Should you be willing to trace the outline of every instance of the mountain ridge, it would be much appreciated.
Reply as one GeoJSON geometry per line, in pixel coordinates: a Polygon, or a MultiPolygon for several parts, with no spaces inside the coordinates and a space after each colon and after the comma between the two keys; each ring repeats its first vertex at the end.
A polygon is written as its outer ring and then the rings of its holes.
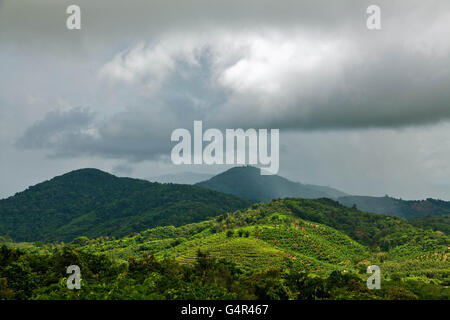
{"type": "Polygon", "coordinates": [[[412,219],[424,217],[428,215],[435,216],[447,214],[450,214],[450,202],[437,199],[428,198],[423,200],[406,200],[398,199],[387,196],[382,197],[362,196],[350,196],[344,196],[337,199],[340,203],[348,207],[356,206],[359,209],[364,211],[382,214],[391,214],[408,219],[412,219]]]}
{"type": "Polygon", "coordinates": [[[152,182],[165,183],[188,184],[194,184],[211,178],[215,175],[210,174],[206,174],[191,172],[180,172],[182,173],[172,174],[167,174],[148,178],[147,180],[152,182]]]}
{"type": "Polygon", "coordinates": [[[259,174],[259,169],[251,166],[244,166],[240,167],[234,167],[215,176],[208,180],[194,184],[196,185],[229,194],[255,202],[267,202],[274,199],[296,197],[308,199],[313,199],[328,198],[334,200],[347,207],[355,206],[363,211],[381,214],[389,214],[408,219],[412,219],[424,217],[428,215],[436,216],[450,213],[450,202],[436,199],[429,198],[424,200],[405,200],[392,198],[387,196],[383,197],[363,196],[350,195],[340,190],[330,187],[299,183],[277,175],[269,176],[263,176],[259,174]]]}
{"type": "Polygon", "coordinates": [[[206,181],[196,183],[195,185],[230,194],[255,202],[266,202],[276,198],[295,197],[300,197],[308,199],[319,198],[329,198],[336,199],[335,194],[347,194],[339,190],[323,186],[309,185],[298,183],[277,175],[260,175],[260,169],[250,166],[244,166],[240,167],[234,167],[219,174],[206,181]]]}

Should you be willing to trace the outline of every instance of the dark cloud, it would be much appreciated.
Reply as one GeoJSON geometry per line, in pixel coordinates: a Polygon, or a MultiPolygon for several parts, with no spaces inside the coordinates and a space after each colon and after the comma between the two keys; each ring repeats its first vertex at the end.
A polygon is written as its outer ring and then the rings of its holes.
{"type": "Polygon", "coordinates": [[[384,128],[396,128],[427,125],[450,120],[450,74],[445,66],[450,64],[450,54],[444,58],[433,60],[425,56],[390,48],[377,56],[366,59],[361,63],[344,63],[340,74],[327,76],[327,72],[319,72],[306,79],[299,78],[284,87],[282,99],[269,102],[275,107],[269,109],[261,107],[267,104],[256,95],[239,93],[229,99],[223,108],[217,109],[218,113],[209,115],[210,119],[220,119],[219,123],[256,127],[269,127],[285,129],[316,130],[384,128]],[[234,115],[239,113],[243,115],[238,118],[234,115]]]}
{"type": "Polygon", "coordinates": [[[170,147],[167,136],[169,128],[163,126],[157,121],[148,121],[148,114],[144,116],[140,111],[132,109],[114,116],[106,121],[95,121],[92,113],[88,108],[82,109],[77,108],[65,112],[53,111],[47,113],[44,117],[29,128],[25,132],[17,141],[16,145],[21,148],[42,148],[50,151],[50,157],[62,158],[81,157],[88,155],[99,156],[109,158],[126,158],[132,161],[159,159],[164,154],[168,154],[170,147]]]}
{"type": "MultiPolygon", "coordinates": [[[[84,166],[105,165],[106,169],[122,174],[157,175],[145,171],[163,168],[170,171],[171,131],[180,127],[192,130],[193,120],[203,120],[206,128],[281,128],[281,171],[311,183],[331,183],[348,191],[361,190],[374,194],[403,189],[402,196],[428,194],[427,189],[448,197],[448,153],[443,151],[448,144],[450,112],[450,4],[447,0],[377,1],[382,10],[382,31],[370,31],[365,28],[366,9],[373,1],[346,0],[342,1],[252,0],[211,1],[207,0],[177,1],[100,1],[78,0],[82,13],[82,31],[68,31],[65,27],[66,7],[74,2],[67,0],[2,0],[0,4],[0,68],[2,72],[0,98],[0,147],[9,154],[0,154],[3,169],[2,181],[15,179],[11,172],[21,171],[19,166],[46,167],[49,175],[59,163],[59,173],[80,163],[84,166]],[[377,157],[395,148],[394,156],[377,157]],[[355,167],[358,177],[349,177],[355,167]]],[[[3,182],[0,191],[9,189],[9,183],[3,182]]]]}
{"type": "Polygon", "coordinates": [[[88,131],[86,131],[93,122],[94,114],[85,108],[76,108],[65,111],[60,111],[56,110],[47,113],[44,118],[38,121],[26,130],[23,136],[17,140],[16,145],[21,148],[56,148],[65,145],[66,141],[72,141],[84,135],[89,135],[88,131]]]}

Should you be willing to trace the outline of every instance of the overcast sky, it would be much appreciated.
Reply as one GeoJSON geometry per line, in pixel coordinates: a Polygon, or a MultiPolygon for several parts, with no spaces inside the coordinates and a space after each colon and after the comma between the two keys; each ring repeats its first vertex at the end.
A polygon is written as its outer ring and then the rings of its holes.
{"type": "Polygon", "coordinates": [[[122,176],[145,178],[185,171],[216,173],[225,170],[226,166],[175,166],[170,163],[171,133],[176,128],[192,129],[194,120],[204,120],[204,128],[280,128],[280,174],[296,181],[332,186],[352,194],[389,195],[406,199],[440,198],[450,201],[450,4],[449,0],[355,1],[205,0],[190,1],[32,0],[0,0],[0,197],[7,197],[31,185],[77,168],[94,167],[122,176]],[[81,30],[68,30],[66,9],[71,3],[81,6],[81,30]],[[381,30],[368,30],[366,9],[371,3],[381,7],[381,30]]]}

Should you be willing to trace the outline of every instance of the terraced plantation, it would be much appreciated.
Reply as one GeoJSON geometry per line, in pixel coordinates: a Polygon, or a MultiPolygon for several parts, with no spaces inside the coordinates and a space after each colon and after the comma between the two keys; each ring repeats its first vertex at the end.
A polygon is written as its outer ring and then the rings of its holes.
{"type": "MultiPolygon", "coordinates": [[[[366,213],[343,206],[331,200],[284,199],[271,201],[267,204],[255,204],[247,209],[219,215],[209,220],[177,227],[171,226],[153,228],[121,238],[101,237],[92,239],[82,236],[75,239],[68,245],[56,244],[7,243],[9,247],[19,248],[34,255],[52,257],[69,248],[81,254],[107,258],[119,270],[125,270],[121,277],[128,277],[136,264],[142,264],[141,268],[145,267],[144,278],[156,273],[170,265],[176,265],[187,270],[212,267],[216,263],[227,270],[225,274],[239,276],[240,281],[254,281],[273,276],[280,281],[292,281],[293,274],[307,274],[308,281],[337,281],[335,277],[344,277],[347,289],[333,289],[323,296],[313,298],[340,298],[336,290],[347,291],[342,297],[377,298],[449,298],[449,287],[450,264],[448,260],[449,238],[443,232],[421,229],[398,217],[366,213]],[[385,291],[368,292],[365,283],[368,276],[366,269],[371,263],[381,267],[385,291]],[[358,293],[351,293],[347,290],[355,290],[356,280],[358,293]]],[[[291,297],[301,298],[301,290],[295,294],[291,297]]],[[[217,274],[210,280],[217,284],[217,274]]],[[[186,271],[190,276],[192,271],[186,271]]]]}
{"type": "Polygon", "coordinates": [[[75,239],[74,243],[87,252],[103,252],[113,257],[125,261],[132,255],[138,256],[143,253],[154,254],[158,259],[172,258],[181,263],[193,264],[196,260],[198,250],[210,253],[212,257],[229,261],[248,271],[258,271],[274,268],[299,267],[306,271],[321,274],[337,270],[353,272],[364,269],[369,263],[385,265],[388,271],[403,272],[413,275],[421,274],[425,270],[446,274],[449,268],[447,259],[448,249],[448,238],[440,232],[426,231],[413,227],[404,220],[396,217],[368,214],[346,208],[336,203],[301,199],[272,200],[269,204],[257,204],[246,210],[222,215],[208,221],[177,227],[160,227],[117,240],[110,240],[103,238],[90,240],[81,238],[75,239]],[[298,216],[319,220],[317,210],[326,211],[335,216],[322,221],[339,228],[336,222],[349,216],[359,216],[360,221],[354,230],[349,231],[344,223],[341,231],[324,224],[305,220],[298,216]],[[374,220],[375,228],[385,229],[385,237],[377,235],[376,244],[367,246],[374,243],[365,233],[373,231],[374,227],[367,231],[363,228],[374,220]],[[381,251],[380,246],[385,246],[388,241],[393,248],[381,251]],[[396,234],[403,234],[397,239],[396,234]],[[405,241],[405,230],[408,235],[405,241]]]}

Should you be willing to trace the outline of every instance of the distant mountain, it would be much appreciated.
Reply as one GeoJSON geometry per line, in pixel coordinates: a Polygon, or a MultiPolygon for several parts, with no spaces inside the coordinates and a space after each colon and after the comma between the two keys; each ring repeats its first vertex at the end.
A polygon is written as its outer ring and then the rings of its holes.
{"type": "Polygon", "coordinates": [[[79,169],[31,187],[9,198],[0,200],[0,235],[11,237],[14,241],[61,240],[68,241],[82,235],[90,237],[105,236],[122,236],[156,226],[173,225],[177,226],[198,221],[224,213],[247,207],[250,202],[226,194],[198,187],[186,185],[152,183],[144,180],[118,177],[96,169],[79,169]]]}
{"type": "Polygon", "coordinates": [[[348,194],[344,192],[334,188],[327,186],[322,186],[309,184],[305,184],[303,185],[314,190],[324,193],[328,195],[328,198],[336,199],[343,196],[348,196],[348,194]]]}
{"type": "Polygon", "coordinates": [[[234,167],[208,180],[195,184],[198,186],[230,194],[252,201],[261,202],[266,202],[276,198],[297,197],[312,199],[319,198],[330,198],[335,199],[339,196],[346,195],[344,192],[328,187],[303,184],[291,181],[278,175],[260,175],[260,169],[250,166],[244,166],[242,167],[234,167]]]}
{"type": "Polygon", "coordinates": [[[183,173],[173,174],[167,174],[149,178],[148,180],[152,182],[165,183],[187,184],[191,184],[192,185],[199,182],[210,179],[214,175],[210,174],[206,174],[189,172],[181,172],[183,173]]]}
{"type": "Polygon", "coordinates": [[[450,214],[450,202],[439,200],[429,198],[425,200],[406,200],[396,199],[388,196],[382,197],[360,196],[344,196],[337,199],[342,204],[348,207],[355,205],[358,209],[369,212],[394,215],[408,219],[423,217],[428,215],[432,216],[446,214],[450,214]]]}

